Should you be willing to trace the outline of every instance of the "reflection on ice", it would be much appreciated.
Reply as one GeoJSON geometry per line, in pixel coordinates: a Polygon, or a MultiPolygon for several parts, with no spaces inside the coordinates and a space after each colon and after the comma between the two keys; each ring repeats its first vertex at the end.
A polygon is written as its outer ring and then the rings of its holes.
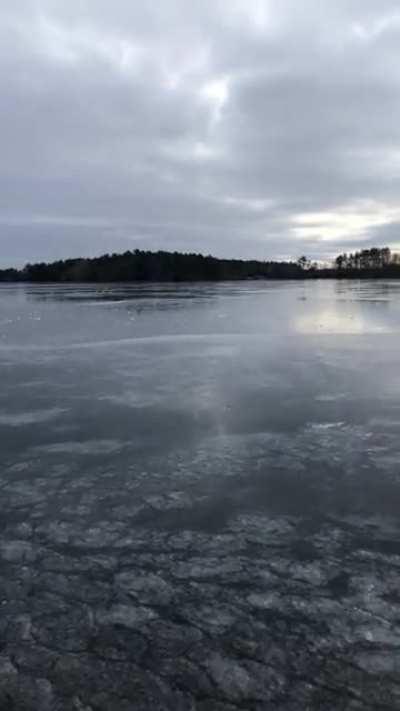
{"type": "Polygon", "coordinates": [[[350,312],[346,312],[345,308],[341,309],[338,303],[335,308],[328,308],[323,305],[313,312],[298,316],[295,320],[295,328],[299,333],[308,334],[314,334],[319,332],[325,334],[338,334],[359,335],[390,332],[391,328],[386,324],[375,322],[370,315],[363,316],[361,312],[357,312],[357,307],[350,312]]]}

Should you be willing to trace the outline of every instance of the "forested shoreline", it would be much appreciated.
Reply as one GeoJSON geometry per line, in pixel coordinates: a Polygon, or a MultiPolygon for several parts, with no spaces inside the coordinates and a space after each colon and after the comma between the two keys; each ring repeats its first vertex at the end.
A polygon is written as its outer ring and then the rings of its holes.
{"type": "Polygon", "coordinates": [[[138,250],[117,254],[107,254],[93,258],[80,258],[61,260],[48,263],[42,262],[26,265],[21,269],[0,269],[0,282],[152,282],[213,281],[259,279],[308,279],[341,278],[400,278],[400,256],[392,253],[388,247],[365,249],[355,253],[339,255],[330,266],[322,266],[302,256],[296,261],[271,261],[224,259],[198,254],[161,251],[154,252],[138,250]]]}

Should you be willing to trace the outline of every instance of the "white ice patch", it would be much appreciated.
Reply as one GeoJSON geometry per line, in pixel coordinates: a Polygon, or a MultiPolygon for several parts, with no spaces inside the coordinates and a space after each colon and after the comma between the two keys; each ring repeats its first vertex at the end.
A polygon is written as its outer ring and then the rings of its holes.
{"type": "Polygon", "coordinates": [[[326,430],[343,427],[346,423],[343,421],[339,421],[335,422],[331,422],[311,423],[309,424],[309,428],[313,430],[326,430]]]}
{"type": "Polygon", "coordinates": [[[84,455],[111,454],[119,451],[127,444],[118,440],[88,440],[83,442],[73,441],[67,441],[32,448],[38,452],[49,454],[80,454],[84,455]]]}
{"type": "Polygon", "coordinates": [[[315,400],[319,402],[333,402],[341,400],[349,399],[351,397],[350,393],[328,393],[324,394],[316,395],[315,400]]]}
{"type": "Polygon", "coordinates": [[[17,413],[0,412],[0,425],[15,427],[46,422],[56,418],[69,410],[62,408],[51,408],[49,409],[17,413]]]}

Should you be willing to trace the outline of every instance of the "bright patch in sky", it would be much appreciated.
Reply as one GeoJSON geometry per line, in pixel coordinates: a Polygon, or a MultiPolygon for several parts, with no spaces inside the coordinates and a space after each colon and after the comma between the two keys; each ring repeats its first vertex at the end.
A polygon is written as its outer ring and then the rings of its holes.
{"type": "Polygon", "coordinates": [[[366,205],[358,211],[349,209],[344,209],[333,212],[306,213],[294,216],[292,220],[293,225],[292,230],[293,234],[300,238],[318,238],[324,241],[333,241],[345,237],[350,240],[362,237],[369,228],[386,225],[400,219],[400,209],[377,205],[373,206],[366,205]]]}
{"type": "Polygon", "coordinates": [[[212,108],[213,115],[213,119],[216,123],[221,119],[222,111],[224,106],[228,100],[229,94],[228,81],[225,77],[220,79],[215,79],[208,82],[201,88],[201,95],[205,100],[209,102],[212,108]]]}

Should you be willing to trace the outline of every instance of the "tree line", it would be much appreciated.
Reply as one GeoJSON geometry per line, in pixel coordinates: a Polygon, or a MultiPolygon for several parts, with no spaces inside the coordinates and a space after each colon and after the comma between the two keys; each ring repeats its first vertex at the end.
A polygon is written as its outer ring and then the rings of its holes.
{"type": "Polygon", "coordinates": [[[199,254],[161,251],[154,252],[141,250],[129,251],[122,254],[106,254],[99,257],[60,260],[49,263],[44,262],[28,264],[20,270],[14,269],[0,270],[0,282],[89,282],[206,281],[256,279],[355,278],[400,277],[400,256],[392,253],[388,247],[378,248],[374,247],[348,254],[344,253],[338,256],[330,267],[322,267],[303,256],[296,261],[270,261],[227,259],[220,259],[199,254]]]}
{"type": "Polygon", "coordinates": [[[393,264],[398,264],[397,257],[399,255],[392,255],[390,250],[387,246],[382,248],[372,248],[363,250],[348,254],[344,253],[336,257],[335,262],[335,266],[337,270],[379,270],[384,269],[393,264]]]}
{"type": "Polygon", "coordinates": [[[44,262],[26,265],[22,270],[7,269],[0,272],[0,281],[52,282],[100,282],[161,281],[206,281],[269,278],[301,278],[303,274],[303,267],[297,262],[264,262],[253,260],[219,259],[214,257],[197,254],[160,251],[156,252],[137,250],[118,254],[106,254],[96,258],[58,260],[51,263],[44,262]]]}

